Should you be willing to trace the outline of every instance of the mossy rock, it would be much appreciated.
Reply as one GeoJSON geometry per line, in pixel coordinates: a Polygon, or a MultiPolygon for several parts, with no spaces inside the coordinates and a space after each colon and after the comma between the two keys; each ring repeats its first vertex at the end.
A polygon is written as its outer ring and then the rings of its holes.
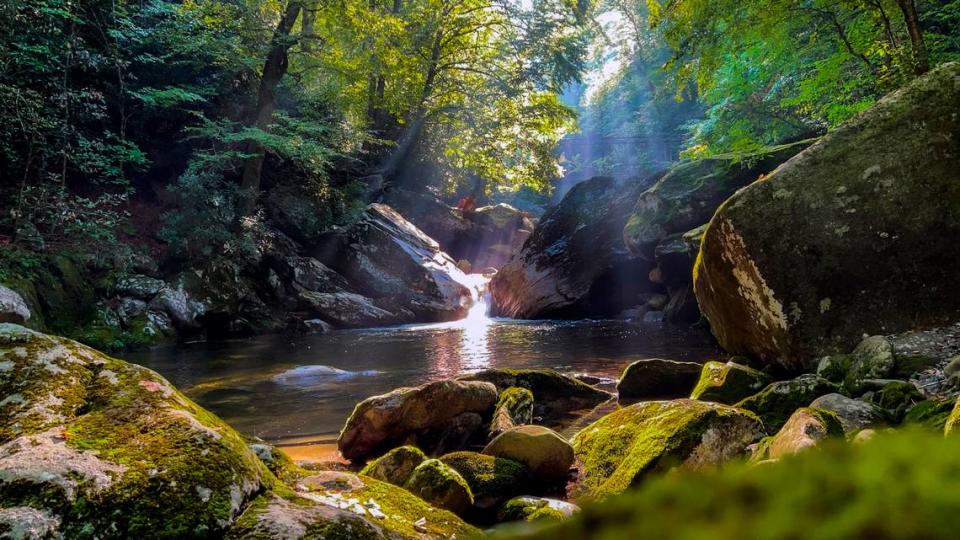
{"type": "Polygon", "coordinates": [[[70,340],[41,334],[16,325],[0,324],[0,395],[6,396],[0,406],[0,508],[29,507],[48,514],[57,524],[58,532],[67,538],[205,538],[222,534],[255,494],[276,484],[276,480],[237,432],[210,413],[194,404],[153,371],[109,357],[70,340]]]}
{"type": "Polygon", "coordinates": [[[822,409],[803,407],[793,413],[781,429],[772,438],[766,448],[768,452],[767,459],[777,459],[808,450],[819,445],[822,441],[832,437],[844,437],[844,430],[838,418],[834,413],[822,409]]]}
{"type": "Polygon", "coordinates": [[[836,384],[812,374],[807,374],[788,381],[780,381],[772,383],[756,394],[737,403],[737,407],[754,412],[760,417],[767,432],[771,433],[779,430],[796,410],[809,404],[818,397],[839,391],[840,387],[836,384]]]}
{"type": "Polygon", "coordinates": [[[501,391],[490,425],[489,433],[491,439],[503,432],[514,427],[533,423],[534,399],[532,392],[527,388],[511,387],[501,391]]]}
{"type": "Polygon", "coordinates": [[[861,386],[866,385],[867,387],[880,385],[879,389],[873,390],[871,401],[888,412],[894,423],[900,423],[908,410],[915,405],[926,399],[913,383],[907,381],[891,380],[867,380],[861,382],[861,386]]]}
{"type": "Polygon", "coordinates": [[[417,466],[403,487],[432,505],[452,512],[458,515],[462,515],[468,511],[473,504],[474,499],[468,483],[456,470],[437,459],[429,459],[417,466]]]}
{"type": "Polygon", "coordinates": [[[484,448],[482,453],[519,462],[528,468],[534,482],[540,486],[555,486],[564,483],[574,462],[574,452],[569,442],[557,433],[543,426],[527,425],[513,428],[499,435],[484,448]]]}
{"type": "Polygon", "coordinates": [[[822,396],[816,399],[809,405],[811,409],[828,411],[836,415],[841,424],[846,435],[851,436],[864,429],[871,429],[884,426],[887,422],[887,416],[881,408],[871,403],[862,400],[852,399],[837,393],[822,396]]]}
{"type": "Polygon", "coordinates": [[[859,381],[871,379],[882,379],[887,377],[893,372],[895,365],[894,349],[891,343],[883,336],[872,336],[861,341],[849,356],[850,362],[845,383],[848,388],[857,390],[859,381]]]}
{"type": "Polygon", "coordinates": [[[652,473],[663,472],[679,466],[694,469],[723,463],[742,455],[748,445],[760,439],[764,432],[759,419],[752,413],[724,405],[692,400],[673,400],[675,401],[643,402],[620,409],[601,418],[578,433],[573,442],[580,469],[577,494],[595,497],[601,497],[619,493],[639,483],[652,473]]]}
{"type": "Polygon", "coordinates": [[[770,377],[763,373],[752,368],[731,361],[726,363],[715,361],[704,363],[699,380],[690,395],[691,399],[695,399],[732,405],[764,388],[770,381],[770,377]]]}
{"type": "Polygon", "coordinates": [[[486,455],[474,452],[463,451],[451,453],[439,458],[442,462],[458,472],[466,481],[469,486],[474,497],[475,504],[487,506],[511,497],[529,488],[530,473],[526,466],[513,460],[486,455]]]}
{"type": "Polygon", "coordinates": [[[497,515],[497,521],[502,523],[518,521],[531,522],[546,520],[559,521],[570,517],[581,510],[577,506],[571,503],[554,499],[526,496],[518,496],[509,500],[502,506],[497,515]]]}
{"type": "Polygon", "coordinates": [[[399,486],[403,486],[416,468],[427,459],[426,455],[416,447],[410,446],[402,446],[394,449],[379,458],[369,463],[361,470],[360,474],[399,486]]]}
{"type": "Polygon", "coordinates": [[[960,438],[947,438],[919,430],[880,433],[864,444],[851,445],[839,439],[825,441],[816,452],[804,453],[759,467],[745,464],[732,464],[712,472],[681,472],[656,478],[635,490],[586,506],[577,515],[558,524],[493,533],[492,540],[674,540],[707,539],[731,540],[748,538],[785,539],[795,538],[856,539],[954,538],[956,534],[957,498],[955,487],[960,438]]]}
{"type": "Polygon", "coordinates": [[[826,356],[820,359],[817,366],[816,374],[821,377],[828,380],[839,384],[843,383],[847,380],[852,361],[850,355],[843,355],[839,354],[835,355],[826,356]]]}
{"type": "Polygon", "coordinates": [[[919,403],[909,409],[904,417],[903,422],[904,426],[917,426],[925,428],[935,432],[943,433],[947,422],[954,407],[955,403],[950,400],[927,400],[919,403]]]}
{"type": "Polygon", "coordinates": [[[628,365],[624,370],[617,384],[618,397],[621,401],[667,399],[687,397],[698,383],[703,368],[700,364],[689,362],[684,362],[655,358],[636,361],[628,365]]]}

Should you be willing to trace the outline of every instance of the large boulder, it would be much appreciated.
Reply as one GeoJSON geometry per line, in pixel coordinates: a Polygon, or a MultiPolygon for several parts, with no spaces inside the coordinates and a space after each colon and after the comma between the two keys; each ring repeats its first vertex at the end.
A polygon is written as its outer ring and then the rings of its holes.
{"type": "Polygon", "coordinates": [[[403,487],[432,505],[452,512],[459,515],[464,514],[473,505],[474,499],[468,483],[455,469],[437,459],[429,459],[417,466],[403,487]]]}
{"type": "Polygon", "coordinates": [[[543,426],[527,425],[516,427],[504,432],[495,438],[483,449],[482,453],[488,455],[511,460],[525,465],[529,470],[534,481],[540,486],[551,486],[562,484],[574,462],[574,452],[569,442],[557,433],[543,426]]]}
{"type": "Polygon", "coordinates": [[[759,419],[749,412],[723,405],[690,400],[642,402],[618,410],[603,417],[578,433],[572,442],[581,468],[578,490],[582,495],[603,496],[619,493],[638,483],[648,474],[667,470],[677,466],[694,469],[722,463],[743,454],[747,446],[763,436],[763,427],[759,419]]]}
{"type": "Polygon", "coordinates": [[[0,323],[12,323],[23,324],[31,318],[31,313],[26,303],[18,293],[6,287],[0,286],[0,323]]]}
{"type": "Polygon", "coordinates": [[[698,383],[703,365],[696,363],[653,358],[640,360],[632,363],[626,367],[617,384],[618,396],[621,401],[630,400],[645,400],[668,399],[687,397],[698,383]]]}
{"type": "MultiPolygon", "coordinates": [[[[345,458],[356,461],[366,459],[393,447],[413,442],[427,453],[453,448],[444,448],[442,443],[446,434],[462,425],[464,416],[476,417],[491,412],[498,399],[498,393],[495,385],[485,382],[459,381],[440,381],[413,388],[401,388],[386,394],[369,398],[359,403],[347,421],[338,438],[338,448],[345,458]]],[[[474,427],[479,429],[481,421],[474,427]]]]}
{"type": "Polygon", "coordinates": [[[960,256],[960,166],[959,63],[942,65],[840,127],[763,179],[736,193],[717,212],[707,229],[695,273],[695,289],[699,303],[721,345],[727,350],[759,358],[792,370],[812,369],[820,356],[851,350],[863,334],[887,334],[960,319],[960,289],[954,286],[960,276],[960,266],[944,263],[960,256]]]}
{"type": "Polygon", "coordinates": [[[117,360],[69,340],[45,335],[11,324],[0,324],[0,471],[0,499],[9,519],[9,509],[19,508],[12,530],[30,523],[42,523],[47,534],[38,533],[38,537],[86,538],[128,538],[141,537],[206,538],[222,535],[254,495],[275,483],[275,479],[236,431],[182,395],[160,376],[145,368],[117,360]]]}
{"type": "Polygon", "coordinates": [[[464,285],[468,280],[452,259],[440,249],[437,243],[387,205],[371,204],[361,219],[344,231],[331,235],[314,250],[314,257],[346,278],[358,293],[373,300],[379,308],[399,315],[406,314],[400,322],[431,322],[455,320],[464,317],[472,303],[473,292],[464,285]]]}
{"type": "Polygon", "coordinates": [[[550,369],[490,369],[458,377],[462,381],[482,381],[494,384],[499,392],[504,392],[512,387],[529,389],[532,393],[534,400],[534,414],[541,422],[553,425],[559,423],[572,413],[580,410],[589,409],[612,398],[611,394],[587,384],[575,378],[550,369]]]}
{"type": "Polygon", "coordinates": [[[611,316],[638,304],[638,295],[656,289],[652,284],[637,276],[647,276],[653,265],[631,254],[624,245],[622,232],[632,206],[641,189],[652,181],[632,181],[626,184],[619,183],[610,178],[599,177],[578,184],[568,192],[559,205],[551,208],[542,216],[533,234],[509,263],[505,265],[490,283],[494,314],[517,318],[539,319],[548,318],[573,318],[611,316]]]}
{"type": "Polygon", "coordinates": [[[467,481],[474,498],[474,505],[482,510],[488,511],[493,510],[502,502],[529,489],[528,482],[531,475],[525,465],[513,460],[472,452],[462,451],[448,454],[440,458],[440,461],[458,472],[467,481]]]}
{"type": "Polygon", "coordinates": [[[641,194],[623,231],[626,244],[631,251],[650,260],[654,259],[656,247],[669,235],[687,232],[708,222],[717,208],[739,189],[755,181],[809,146],[813,141],[808,140],[769,148],[754,154],[726,154],[695,161],[685,162],[675,166],[652,187],[641,194]]]}

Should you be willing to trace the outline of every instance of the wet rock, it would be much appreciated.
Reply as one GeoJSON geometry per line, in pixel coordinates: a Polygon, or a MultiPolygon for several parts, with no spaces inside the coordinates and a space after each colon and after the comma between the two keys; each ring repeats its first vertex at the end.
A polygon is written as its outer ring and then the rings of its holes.
{"type": "Polygon", "coordinates": [[[875,405],[859,400],[852,399],[837,393],[822,396],[816,399],[810,404],[811,408],[827,411],[833,413],[842,425],[845,434],[852,435],[864,429],[880,427],[886,424],[884,411],[875,405]]]}
{"type": "Polygon", "coordinates": [[[560,204],[547,210],[520,252],[511,259],[491,281],[492,310],[495,315],[529,319],[601,317],[613,316],[636,304],[637,294],[657,291],[654,285],[637,277],[647,275],[653,264],[631,254],[624,243],[621,232],[639,191],[651,183],[647,180],[620,184],[610,178],[599,177],[578,184],[565,195],[560,204]]]}
{"type": "Polygon", "coordinates": [[[270,484],[273,478],[237,432],[175,390],[166,380],[150,370],[106,356],[70,340],[40,334],[15,325],[0,324],[0,395],[5,396],[0,407],[0,487],[5,509],[16,508],[32,523],[60,524],[56,532],[66,538],[85,537],[89,531],[97,531],[100,538],[127,538],[162,533],[171,537],[188,538],[222,535],[243,509],[247,501],[270,484]]]}
{"type": "Polygon", "coordinates": [[[668,401],[642,402],[618,410],[603,417],[578,433],[574,439],[573,444],[581,471],[577,490],[580,495],[603,496],[619,493],[638,483],[647,475],[663,472],[678,466],[693,469],[719,464],[744,454],[746,447],[763,436],[763,427],[759,419],[750,412],[723,405],[692,400],[668,401]]]}
{"type": "Polygon", "coordinates": [[[310,313],[341,327],[355,328],[384,326],[411,319],[412,313],[408,312],[401,315],[378,307],[370,298],[354,293],[347,292],[325,293],[310,291],[301,291],[298,295],[301,307],[308,309],[310,313]]]}
{"type": "MultiPolygon", "coordinates": [[[[467,381],[440,381],[413,388],[401,388],[386,394],[369,398],[359,403],[347,421],[338,439],[338,447],[344,457],[354,461],[366,459],[395,446],[430,438],[450,428],[451,421],[465,413],[489,413],[497,402],[498,394],[495,386],[491,383],[467,381]]],[[[431,448],[418,444],[428,454],[432,452],[431,448]]]]}
{"type": "Polygon", "coordinates": [[[731,405],[754,394],[766,386],[771,381],[769,376],[752,368],[730,361],[725,363],[713,361],[703,365],[700,378],[690,396],[694,400],[709,401],[731,405]]]}
{"type": "Polygon", "coordinates": [[[833,131],[766,177],[733,195],[717,212],[706,231],[696,272],[695,288],[699,303],[722,347],[730,352],[753,356],[795,371],[808,370],[822,356],[848,351],[865,335],[888,334],[956,321],[960,316],[960,289],[954,286],[960,275],[957,265],[919,262],[956,260],[960,255],[960,184],[956,181],[960,163],[960,117],[955,112],[960,95],[960,63],[940,66],[833,131]],[[904,207],[917,210],[904,220],[904,207]]]}
{"type": "Polygon", "coordinates": [[[812,374],[806,374],[791,380],[773,382],[758,393],[737,403],[737,407],[753,412],[759,416],[768,432],[774,432],[780,429],[796,409],[806,406],[819,397],[836,392],[840,389],[836,384],[812,374]]]}
{"type": "Polygon", "coordinates": [[[699,380],[703,365],[691,362],[684,362],[654,358],[640,360],[632,363],[626,367],[617,384],[618,395],[620,400],[647,400],[680,398],[689,396],[699,380]]]}
{"type": "Polygon", "coordinates": [[[844,430],[838,418],[831,412],[813,408],[801,408],[794,412],[779,431],[769,441],[766,445],[766,454],[765,459],[778,459],[811,449],[824,440],[833,437],[844,437],[844,430]]]}
{"type": "Polygon", "coordinates": [[[10,323],[23,324],[31,318],[31,312],[22,297],[16,292],[6,287],[0,286],[0,323],[10,323]]]}
{"type": "Polygon", "coordinates": [[[406,489],[434,506],[447,510],[459,515],[465,514],[473,504],[473,495],[467,482],[456,470],[437,459],[429,459],[417,466],[405,484],[406,489]]]}
{"type": "Polygon", "coordinates": [[[554,486],[564,482],[574,461],[574,453],[570,443],[557,433],[543,426],[526,425],[513,428],[499,435],[482,450],[483,454],[516,461],[526,466],[529,470],[534,481],[543,486],[554,486]]]}
{"type": "Polygon", "coordinates": [[[458,377],[459,381],[482,381],[494,384],[500,393],[512,387],[525,388],[532,392],[534,399],[534,416],[540,418],[542,422],[551,425],[559,423],[572,412],[591,408],[612,398],[611,394],[584,383],[574,377],[568,376],[551,369],[490,369],[458,377]]]}
{"type": "Polygon", "coordinates": [[[398,322],[434,322],[454,320],[464,317],[472,302],[471,292],[463,283],[467,278],[447,254],[441,251],[437,243],[387,205],[371,204],[361,219],[344,231],[333,235],[313,251],[316,258],[346,278],[358,293],[373,300],[381,309],[398,314],[413,314],[398,322]]]}
{"type": "Polygon", "coordinates": [[[416,447],[410,446],[403,446],[394,449],[369,463],[361,470],[360,474],[398,486],[403,486],[410,477],[414,469],[427,459],[426,455],[416,447]]]}
{"type": "Polygon", "coordinates": [[[708,222],[717,208],[739,189],[755,181],[809,146],[814,141],[804,141],[796,143],[773,147],[760,153],[749,155],[735,154],[721,155],[701,160],[681,163],[675,166],[652,187],[640,196],[623,231],[626,243],[630,251],[653,260],[655,246],[670,234],[683,233],[708,222]]]}
{"type": "Polygon", "coordinates": [[[475,507],[485,513],[494,511],[501,502],[527,490],[530,474],[526,466],[516,461],[478,453],[462,451],[451,453],[439,458],[442,462],[458,472],[466,481],[473,495],[475,507]]]}
{"type": "Polygon", "coordinates": [[[526,496],[519,496],[511,499],[505,503],[498,513],[497,517],[498,523],[520,521],[533,522],[543,520],[561,520],[572,516],[580,511],[579,507],[571,503],[555,499],[526,496]]]}
{"type": "Polygon", "coordinates": [[[533,423],[534,399],[532,392],[525,388],[511,387],[501,392],[490,425],[489,433],[491,439],[503,432],[517,426],[533,423]]]}
{"type": "Polygon", "coordinates": [[[119,279],[114,287],[116,294],[123,296],[127,296],[141,300],[148,301],[161,292],[167,285],[163,280],[143,275],[131,275],[119,279]]]}

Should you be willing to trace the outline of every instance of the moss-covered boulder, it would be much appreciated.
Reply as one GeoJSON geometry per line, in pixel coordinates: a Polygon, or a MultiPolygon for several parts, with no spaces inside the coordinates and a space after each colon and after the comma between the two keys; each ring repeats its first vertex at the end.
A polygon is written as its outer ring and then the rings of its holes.
{"type": "Polygon", "coordinates": [[[466,481],[470,488],[474,498],[474,505],[481,509],[493,509],[501,502],[530,488],[529,484],[530,474],[528,469],[521,463],[508,459],[472,452],[462,451],[445,455],[438,459],[459,473],[466,481]]]}
{"type": "Polygon", "coordinates": [[[810,408],[831,412],[835,415],[841,424],[846,435],[851,436],[861,430],[881,427],[886,424],[886,416],[882,408],[868,402],[850,398],[838,393],[832,393],[817,398],[810,404],[810,408]]]}
{"type": "Polygon", "coordinates": [[[473,504],[474,499],[468,483],[456,470],[437,459],[429,459],[417,466],[403,487],[432,505],[452,512],[459,515],[466,513],[473,504]]]}
{"type": "Polygon", "coordinates": [[[552,369],[490,369],[458,377],[458,381],[477,381],[493,383],[501,393],[512,387],[525,388],[532,392],[534,399],[534,416],[539,418],[542,423],[553,425],[561,422],[572,412],[590,409],[612,398],[611,394],[587,384],[575,378],[552,369]]]}
{"type": "Polygon", "coordinates": [[[749,412],[723,405],[692,400],[675,400],[638,403],[606,415],[577,434],[573,441],[575,452],[580,465],[580,476],[577,491],[580,495],[599,497],[619,493],[638,483],[652,473],[663,472],[678,466],[693,469],[723,463],[744,454],[746,447],[763,436],[763,427],[759,419],[749,412]]]}
{"type": "Polygon", "coordinates": [[[687,397],[697,384],[703,367],[701,364],[653,358],[640,360],[632,363],[625,368],[617,384],[619,401],[669,399],[687,397]]]}
{"type": "Polygon", "coordinates": [[[798,409],[806,406],[819,397],[828,394],[837,392],[840,388],[836,384],[812,374],[806,374],[791,380],[774,382],[756,394],[744,399],[735,405],[740,408],[751,411],[762,419],[765,429],[769,432],[774,432],[780,429],[791,415],[798,409]]]}
{"type": "Polygon", "coordinates": [[[497,515],[497,521],[502,523],[519,521],[532,522],[543,520],[552,520],[559,521],[570,517],[580,511],[579,507],[572,503],[555,499],[527,496],[517,496],[504,503],[497,515]]]}
{"type": "Polygon", "coordinates": [[[479,423],[473,420],[490,413],[497,401],[498,393],[494,385],[486,382],[472,381],[447,381],[435,382],[413,388],[401,388],[386,394],[369,398],[359,403],[347,421],[338,438],[338,447],[345,458],[352,460],[363,460],[396,446],[412,442],[425,451],[431,453],[441,447],[451,431],[461,431],[470,427],[479,428],[479,423]],[[468,414],[470,422],[462,421],[468,414]]]}
{"type": "Polygon", "coordinates": [[[421,450],[413,446],[403,446],[394,449],[382,456],[370,462],[362,469],[360,474],[399,486],[403,486],[409,478],[415,468],[428,458],[421,450]]]}
{"type": "Polygon", "coordinates": [[[838,418],[832,412],[814,408],[805,407],[794,412],[780,430],[772,438],[766,446],[768,452],[767,459],[777,459],[804,451],[814,447],[827,438],[844,436],[844,430],[838,418]]]}
{"type": "Polygon", "coordinates": [[[588,540],[601,538],[613,540],[768,539],[810,538],[857,539],[953,538],[956,534],[957,500],[955,485],[960,438],[944,438],[933,434],[912,431],[881,434],[864,444],[852,445],[839,441],[825,441],[816,452],[805,453],[760,467],[734,464],[714,472],[680,473],[653,479],[640,488],[598,503],[585,505],[580,513],[558,524],[546,524],[535,529],[506,530],[491,537],[496,540],[588,540]]]}
{"type": "Polygon", "coordinates": [[[277,482],[237,432],[181,394],[159,375],[145,368],[114,359],[70,340],[45,335],[11,324],[0,324],[0,429],[0,508],[24,508],[24,515],[44,514],[58,535],[68,538],[206,538],[223,534],[253,495],[277,482]]]}
{"type": "Polygon", "coordinates": [[[756,154],[728,154],[695,161],[684,162],[675,166],[650,189],[641,194],[623,231],[625,243],[632,252],[652,260],[655,246],[670,234],[686,232],[709,221],[717,207],[738,190],[768,173],[810,145],[814,141],[803,141],[769,148],[756,154]]]}
{"type": "Polygon", "coordinates": [[[960,258],[960,169],[960,117],[956,113],[960,95],[960,63],[943,64],[836,129],[763,179],[736,193],[721,206],[707,228],[695,272],[695,290],[702,309],[724,350],[751,356],[798,371],[813,369],[816,358],[852,349],[865,334],[893,333],[960,319],[960,290],[952,285],[960,279],[960,267],[942,262],[960,258]]]}
{"type": "Polygon", "coordinates": [[[531,424],[533,420],[534,406],[534,398],[532,392],[525,388],[511,387],[501,392],[490,425],[489,433],[491,439],[503,432],[519,425],[531,424]]]}
{"type": "Polygon", "coordinates": [[[855,388],[857,381],[867,379],[882,379],[888,377],[892,372],[895,366],[895,358],[892,344],[883,336],[872,336],[861,341],[850,355],[850,364],[847,379],[848,386],[855,388]]]}
{"type": "Polygon", "coordinates": [[[713,361],[704,364],[698,381],[690,395],[691,399],[695,399],[732,405],[764,388],[771,380],[769,376],[757,370],[731,361],[726,363],[713,361]]]}
{"type": "Polygon", "coordinates": [[[925,400],[924,396],[914,384],[908,381],[879,379],[875,380],[866,379],[860,382],[861,386],[868,390],[865,396],[873,403],[885,410],[894,422],[900,422],[910,408],[925,400]]]}
{"type": "Polygon", "coordinates": [[[944,432],[946,423],[955,405],[953,401],[949,400],[927,400],[916,404],[908,410],[903,420],[904,426],[917,426],[932,431],[940,433],[944,432]]]}
{"type": "Polygon", "coordinates": [[[494,439],[483,449],[481,453],[519,462],[528,468],[534,481],[541,486],[553,486],[564,482],[574,461],[574,452],[569,442],[554,431],[542,426],[528,425],[513,428],[501,434],[494,439]]]}

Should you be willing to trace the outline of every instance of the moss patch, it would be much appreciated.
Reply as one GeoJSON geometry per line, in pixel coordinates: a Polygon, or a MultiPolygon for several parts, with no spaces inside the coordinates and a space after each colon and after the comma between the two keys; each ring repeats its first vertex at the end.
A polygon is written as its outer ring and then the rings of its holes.
{"type": "Polygon", "coordinates": [[[467,482],[475,498],[505,499],[517,494],[529,487],[526,483],[529,479],[529,472],[525,466],[515,461],[477,453],[464,451],[451,453],[441,457],[440,461],[457,471],[467,482]]]}
{"type": "Polygon", "coordinates": [[[691,394],[690,398],[731,405],[755,393],[764,387],[771,380],[767,375],[759,371],[737,363],[712,361],[703,365],[700,378],[691,394]]]}
{"type": "Polygon", "coordinates": [[[754,412],[760,417],[768,433],[777,432],[797,409],[807,406],[818,397],[839,391],[839,386],[815,375],[805,375],[792,380],[775,382],[769,385],[760,392],[737,403],[737,407],[754,412]]]}

